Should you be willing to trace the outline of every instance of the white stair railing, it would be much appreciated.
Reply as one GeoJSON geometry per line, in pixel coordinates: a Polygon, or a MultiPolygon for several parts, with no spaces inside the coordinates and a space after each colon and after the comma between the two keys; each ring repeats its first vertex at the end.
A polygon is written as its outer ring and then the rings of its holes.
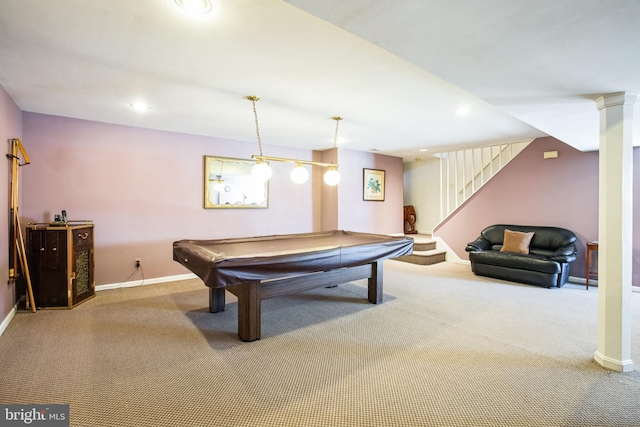
{"type": "Polygon", "coordinates": [[[440,209],[441,221],[449,215],[477,191],[533,140],[527,140],[498,144],[486,145],[437,153],[436,155],[440,160],[440,209]]]}

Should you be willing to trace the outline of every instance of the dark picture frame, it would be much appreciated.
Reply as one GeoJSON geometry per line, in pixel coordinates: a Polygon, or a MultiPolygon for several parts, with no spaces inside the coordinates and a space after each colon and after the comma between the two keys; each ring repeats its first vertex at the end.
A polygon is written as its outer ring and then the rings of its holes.
{"type": "Polygon", "coordinates": [[[383,170],[363,168],[363,200],[368,201],[385,201],[385,171],[383,170]]]}

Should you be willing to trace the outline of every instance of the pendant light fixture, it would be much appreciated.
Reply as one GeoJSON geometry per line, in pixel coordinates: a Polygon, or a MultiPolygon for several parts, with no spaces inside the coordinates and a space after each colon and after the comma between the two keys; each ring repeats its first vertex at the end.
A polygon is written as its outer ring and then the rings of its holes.
{"type": "MultiPolygon", "coordinates": [[[[337,169],[337,165],[334,167],[332,164],[327,170],[324,175],[324,181],[327,185],[331,186],[335,186],[339,183],[341,178],[339,173],[337,169]]],[[[333,143],[333,147],[334,153],[332,153],[332,162],[333,164],[333,156],[335,155],[335,151],[337,147],[337,139],[339,122],[344,118],[337,116],[331,118],[336,121],[336,126],[333,143]]]]}
{"type": "MultiPolygon", "coordinates": [[[[262,182],[266,181],[272,176],[272,171],[267,161],[273,161],[293,163],[296,165],[291,172],[290,177],[294,183],[302,184],[308,181],[309,176],[309,172],[303,165],[314,165],[329,168],[324,177],[324,181],[327,185],[336,186],[340,180],[340,175],[337,169],[339,165],[332,163],[325,163],[295,159],[266,156],[263,153],[259,130],[259,126],[256,105],[256,103],[260,98],[256,96],[246,96],[246,98],[252,102],[258,143],[259,155],[252,155],[252,159],[257,160],[256,164],[252,168],[251,176],[262,182]]],[[[336,122],[336,129],[334,139],[334,150],[336,147],[337,141],[338,123],[343,117],[332,117],[336,122]]]]}
{"type": "Polygon", "coordinates": [[[253,167],[251,173],[254,178],[260,182],[264,182],[268,180],[272,175],[272,171],[269,165],[263,158],[263,153],[259,129],[258,119],[256,107],[256,103],[260,98],[256,96],[247,96],[246,98],[252,101],[254,116],[257,137],[259,152],[261,157],[253,167]]]}

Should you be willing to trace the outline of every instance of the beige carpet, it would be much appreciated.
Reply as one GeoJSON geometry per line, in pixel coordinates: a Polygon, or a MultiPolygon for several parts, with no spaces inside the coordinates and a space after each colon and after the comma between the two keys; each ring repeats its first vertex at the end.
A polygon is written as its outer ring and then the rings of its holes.
{"type": "MultiPolygon", "coordinates": [[[[597,290],[574,285],[551,290],[473,276],[468,266],[450,263],[422,266],[385,260],[384,304],[369,305],[364,281],[263,301],[262,340],[251,343],[238,341],[235,297],[228,294],[226,312],[208,314],[207,288],[197,280],[102,291],[94,299],[71,310],[43,310],[36,313],[18,312],[0,340],[0,403],[70,403],[71,426],[623,426],[640,426],[640,373],[621,374],[605,370],[595,362],[597,290]]],[[[640,371],[640,330],[633,328],[632,358],[640,371]]],[[[634,326],[640,317],[640,293],[632,294],[634,326]]]]}

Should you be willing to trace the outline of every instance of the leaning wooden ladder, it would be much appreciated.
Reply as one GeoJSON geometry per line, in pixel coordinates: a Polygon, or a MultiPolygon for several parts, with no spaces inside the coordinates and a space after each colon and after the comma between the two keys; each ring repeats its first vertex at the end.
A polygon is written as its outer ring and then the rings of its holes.
{"type": "Polygon", "coordinates": [[[30,163],[29,158],[19,138],[9,139],[11,146],[11,153],[6,156],[12,161],[11,182],[10,207],[10,235],[9,268],[9,280],[12,282],[16,281],[19,276],[18,271],[18,260],[26,281],[28,302],[32,312],[36,312],[36,309],[27,258],[25,244],[21,227],[18,207],[19,203],[19,167],[30,163]],[[25,163],[20,164],[20,153],[25,163]]]}

